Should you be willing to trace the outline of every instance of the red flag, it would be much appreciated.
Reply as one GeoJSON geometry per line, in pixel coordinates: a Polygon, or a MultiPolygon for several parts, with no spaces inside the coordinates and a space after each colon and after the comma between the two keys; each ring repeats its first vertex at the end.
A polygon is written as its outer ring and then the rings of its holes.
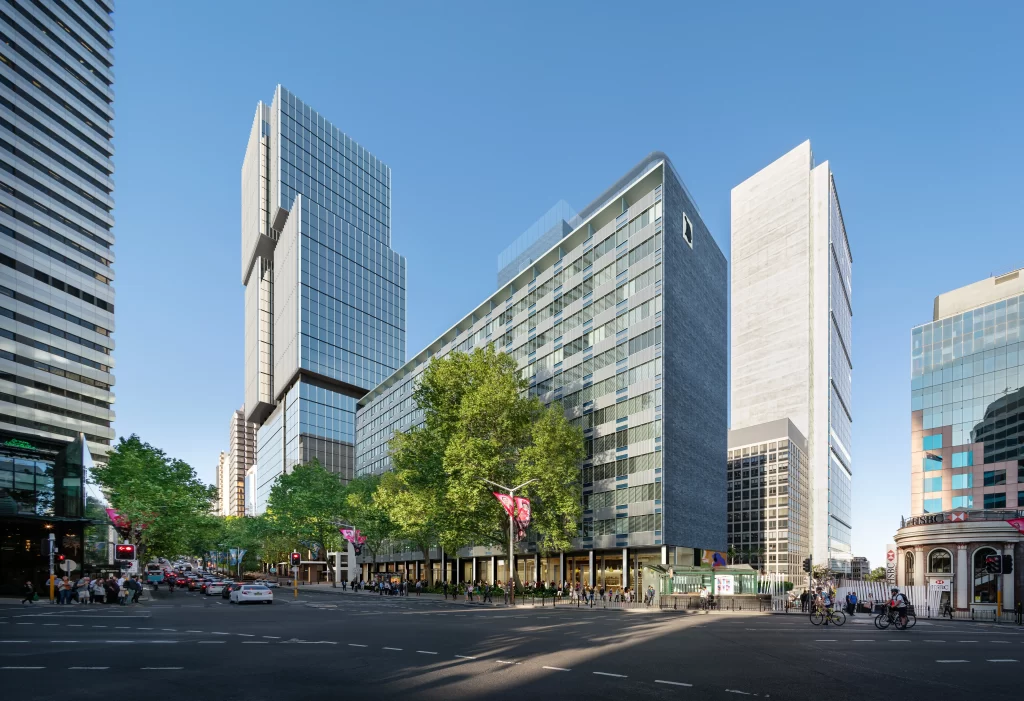
{"type": "Polygon", "coordinates": [[[520,497],[514,497],[516,517],[517,523],[520,523],[523,529],[527,528],[530,522],[532,513],[530,501],[528,498],[520,497]]]}
{"type": "Polygon", "coordinates": [[[494,492],[492,493],[501,504],[508,515],[512,518],[515,511],[515,504],[512,497],[510,495],[501,493],[494,492]]]}
{"type": "Polygon", "coordinates": [[[1015,518],[1007,521],[1011,526],[1020,532],[1024,534],[1024,518],[1015,518]]]}

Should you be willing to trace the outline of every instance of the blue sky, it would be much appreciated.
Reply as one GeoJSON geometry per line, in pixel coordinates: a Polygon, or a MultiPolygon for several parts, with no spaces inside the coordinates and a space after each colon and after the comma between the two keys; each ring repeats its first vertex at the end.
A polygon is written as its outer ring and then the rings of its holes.
{"type": "Polygon", "coordinates": [[[1024,48],[1015,29],[1024,19],[1020,6],[860,4],[853,9],[816,4],[552,3],[277,3],[247,2],[118,3],[116,16],[117,433],[138,435],[191,463],[212,483],[218,452],[227,449],[229,418],[243,400],[239,209],[240,167],[256,103],[282,83],[392,167],[393,176],[393,247],[408,258],[408,355],[415,354],[494,289],[497,254],[561,197],[580,209],[652,149],[668,152],[697,201],[705,221],[728,256],[730,188],[807,138],[834,170],[854,258],[854,550],[878,564],[902,513],[909,512],[909,329],[930,319],[935,294],[1024,265],[1020,217],[1024,48]]]}

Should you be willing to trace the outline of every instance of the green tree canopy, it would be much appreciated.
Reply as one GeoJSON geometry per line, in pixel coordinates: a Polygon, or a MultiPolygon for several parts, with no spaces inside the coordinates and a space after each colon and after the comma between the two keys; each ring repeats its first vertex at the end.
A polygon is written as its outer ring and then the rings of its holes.
{"type": "Polygon", "coordinates": [[[523,380],[513,358],[488,346],[469,353],[455,352],[443,358],[433,358],[414,391],[414,401],[424,415],[424,425],[395,435],[390,445],[394,474],[383,482],[382,496],[389,505],[393,519],[407,533],[421,527],[451,553],[470,544],[508,547],[508,517],[483,479],[512,487],[533,479],[537,480],[517,493],[531,499],[533,510],[531,536],[545,552],[567,549],[578,532],[581,510],[579,464],[584,454],[582,430],[569,424],[559,404],[548,409],[536,399],[525,397],[528,383],[523,380]]]}
{"type": "Polygon", "coordinates": [[[342,519],[345,503],[345,489],[337,475],[330,473],[315,460],[308,465],[297,465],[289,472],[278,477],[271,489],[267,505],[268,521],[291,541],[292,547],[307,549],[310,544],[316,544],[323,549],[320,557],[326,557],[326,552],[337,549],[340,537],[337,524],[342,519]]]}
{"type": "Polygon", "coordinates": [[[884,567],[876,567],[871,570],[867,577],[867,581],[885,581],[886,577],[886,572],[884,567]]]}
{"type": "Polygon", "coordinates": [[[161,450],[145,442],[134,434],[127,438],[122,437],[109,453],[107,465],[97,464],[92,471],[92,478],[102,489],[112,507],[133,525],[131,538],[138,549],[140,559],[156,556],[172,557],[187,552],[196,530],[208,517],[217,489],[203,483],[189,464],[168,456],[161,450]]]}
{"type": "Polygon", "coordinates": [[[381,552],[385,543],[396,535],[396,527],[383,501],[376,498],[382,477],[375,475],[367,475],[354,478],[344,487],[343,502],[343,513],[345,520],[358,529],[366,539],[364,546],[370,551],[373,563],[381,552]]]}

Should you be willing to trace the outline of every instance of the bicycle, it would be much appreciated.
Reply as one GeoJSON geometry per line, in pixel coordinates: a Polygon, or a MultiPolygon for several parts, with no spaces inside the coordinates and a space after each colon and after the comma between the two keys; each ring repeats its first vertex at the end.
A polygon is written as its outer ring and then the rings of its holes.
{"type": "Polygon", "coordinates": [[[876,627],[881,630],[887,629],[891,625],[900,630],[912,628],[916,623],[916,616],[908,609],[906,616],[908,621],[904,624],[897,610],[891,607],[886,606],[884,611],[876,616],[874,623],[876,627]]]}
{"type": "Polygon", "coordinates": [[[820,625],[827,622],[837,626],[842,626],[846,621],[846,614],[840,610],[832,608],[828,608],[818,605],[810,615],[810,622],[814,625],[820,625]]]}

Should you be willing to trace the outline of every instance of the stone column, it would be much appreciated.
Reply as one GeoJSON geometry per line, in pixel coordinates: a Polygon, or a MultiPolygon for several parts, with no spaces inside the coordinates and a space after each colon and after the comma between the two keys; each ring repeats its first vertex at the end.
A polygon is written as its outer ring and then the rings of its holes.
{"type": "Polygon", "coordinates": [[[666,566],[669,564],[668,559],[668,546],[664,545],[661,548],[661,565],[666,566]]]}
{"type": "Polygon", "coordinates": [[[969,608],[971,579],[972,579],[968,562],[967,543],[957,543],[957,556],[953,587],[955,595],[955,605],[958,610],[966,610],[969,608]]]}
{"type": "Polygon", "coordinates": [[[540,578],[540,558],[539,553],[535,553],[533,561],[533,581],[537,582],[540,578]]]}
{"type": "Polygon", "coordinates": [[[477,557],[473,556],[471,560],[472,562],[472,582],[474,583],[478,580],[477,562],[477,557]]]}
{"type": "Polygon", "coordinates": [[[492,585],[496,583],[497,579],[497,560],[496,556],[491,556],[490,561],[490,582],[492,585]]]}
{"type": "Polygon", "coordinates": [[[588,585],[592,587],[595,582],[595,552],[591,549],[588,553],[589,564],[589,568],[588,585]]]}
{"type": "Polygon", "coordinates": [[[453,583],[458,584],[461,580],[461,561],[459,557],[456,557],[454,563],[454,570],[452,579],[453,583]]]}
{"type": "Polygon", "coordinates": [[[914,569],[915,585],[923,585],[927,588],[928,583],[926,574],[927,570],[925,559],[925,550],[923,546],[915,546],[914,551],[914,569]]]}
{"type": "Polygon", "coordinates": [[[440,551],[440,576],[441,584],[448,581],[446,566],[447,568],[446,554],[442,548],[440,551]]]}
{"type": "MultiPolygon", "coordinates": [[[[1015,611],[1014,573],[1002,575],[1002,606],[1004,611],[1015,611]]],[[[1014,554],[1014,543],[1004,543],[1002,550],[1003,559],[1014,554]]],[[[1020,565],[1014,562],[1015,568],[1020,565]]]]}
{"type": "Polygon", "coordinates": [[[561,552],[559,555],[559,571],[558,584],[561,585],[561,583],[567,580],[565,566],[565,553],[561,552]]]}
{"type": "Polygon", "coordinates": [[[905,550],[897,546],[896,555],[897,559],[896,568],[897,572],[896,576],[897,580],[896,579],[897,586],[905,586],[907,582],[906,578],[905,561],[905,550]]]}
{"type": "Polygon", "coordinates": [[[628,548],[622,548],[622,581],[621,586],[623,590],[629,586],[629,571],[630,567],[629,558],[629,553],[628,548]]]}

